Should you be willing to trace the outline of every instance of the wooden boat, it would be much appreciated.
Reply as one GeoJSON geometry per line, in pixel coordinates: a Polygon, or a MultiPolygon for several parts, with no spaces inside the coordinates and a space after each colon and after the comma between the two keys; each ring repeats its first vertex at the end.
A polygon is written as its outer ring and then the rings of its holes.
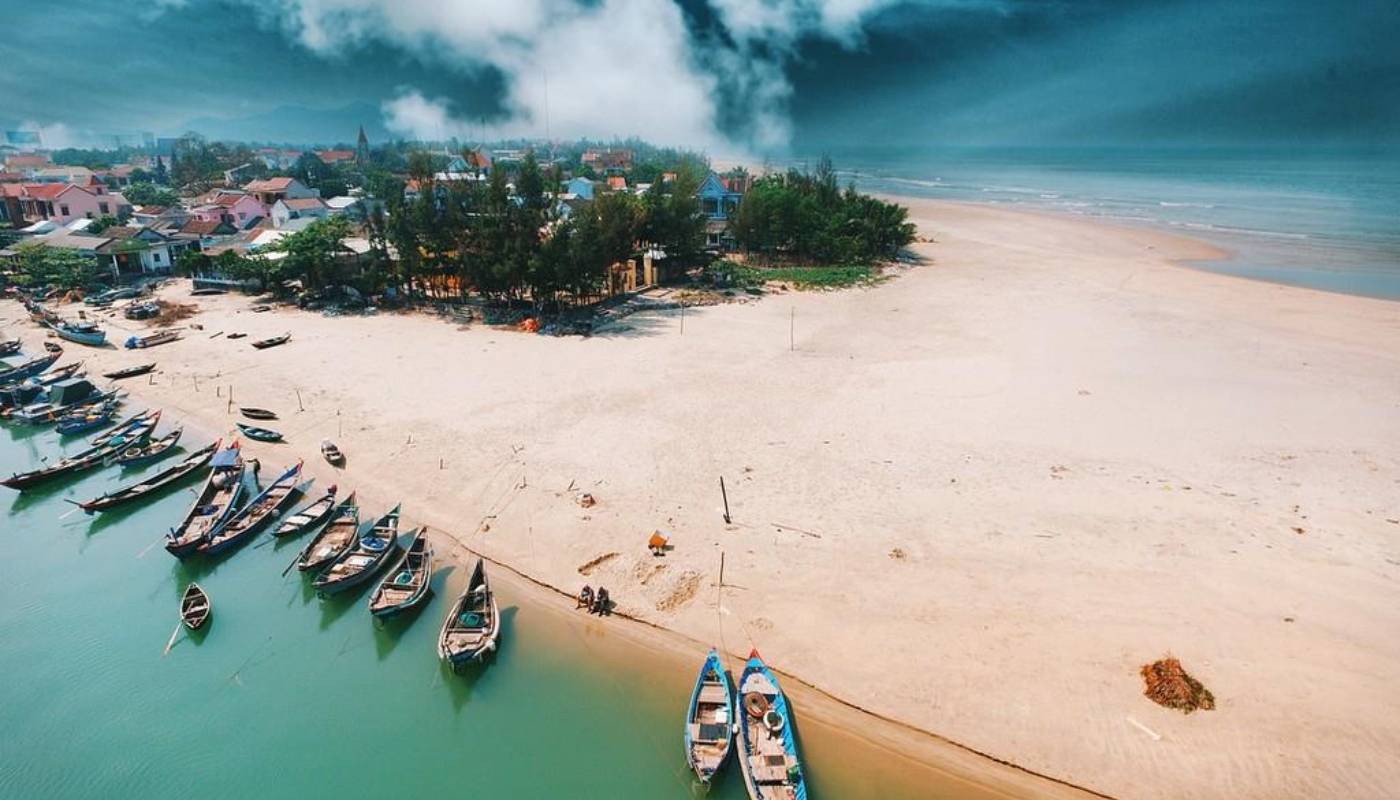
{"type": "Polygon", "coordinates": [[[687,712],[684,738],[687,760],[698,779],[707,785],[723,764],[731,749],[733,732],[733,693],[729,679],[724,670],[717,652],[711,649],[701,667],[690,700],[687,712]]]}
{"type": "Polygon", "coordinates": [[[175,330],[164,330],[142,337],[129,337],[124,344],[125,349],[144,349],[179,340],[182,336],[175,330]]]}
{"type": "Polygon", "coordinates": [[[328,521],[337,508],[336,502],[337,486],[331,485],[322,496],[297,511],[272,530],[272,535],[277,538],[296,536],[318,527],[328,521]]]}
{"type": "Polygon", "coordinates": [[[85,393],[93,387],[86,381],[78,381],[72,385],[65,384],[52,388],[49,393],[51,401],[36,403],[14,410],[9,414],[9,418],[17,422],[30,425],[46,425],[55,423],[70,415],[74,418],[95,410],[100,406],[117,398],[118,392],[114,390],[103,393],[91,394],[85,393]],[[73,391],[61,392],[70,387],[73,391]]]}
{"type": "Polygon", "coordinates": [[[166,550],[177,557],[183,558],[195,552],[196,548],[204,542],[210,531],[224,522],[234,511],[243,493],[245,466],[236,440],[228,448],[215,453],[210,462],[212,470],[202,489],[180,523],[167,534],[166,550]]]}
{"type": "Polygon", "coordinates": [[[275,420],[279,418],[275,412],[265,409],[254,407],[240,407],[240,413],[247,418],[257,420],[275,420]]]}
{"type": "Polygon", "coordinates": [[[22,491],[60,477],[73,475],[102,464],[107,457],[117,454],[147,438],[158,423],[159,415],[159,411],[154,418],[143,421],[117,436],[111,438],[103,445],[95,446],[76,455],[68,457],[48,466],[25,473],[18,473],[0,482],[4,486],[22,491]]]}
{"type": "Polygon", "coordinates": [[[57,428],[58,433],[62,436],[74,435],[91,431],[112,424],[118,401],[115,397],[94,406],[84,406],[68,413],[59,418],[57,428]]]}
{"type": "Polygon", "coordinates": [[[287,333],[280,336],[255,341],[251,343],[254,348],[261,349],[265,349],[281,345],[289,341],[291,337],[291,333],[287,333]]]}
{"type": "Polygon", "coordinates": [[[418,529],[410,534],[412,538],[402,557],[394,567],[390,569],[388,575],[376,588],[369,601],[370,612],[376,617],[389,617],[412,608],[422,602],[429,594],[433,552],[424,529],[418,529]]]}
{"type": "Polygon", "coordinates": [[[438,656],[456,669],[473,661],[482,660],[497,648],[500,629],[500,621],[497,603],[486,576],[484,560],[478,558],[466,587],[450,610],[441,629],[438,644],[438,656]]]}
{"type": "Polygon", "coordinates": [[[103,373],[103,377],[112,380],[119,380],[146,374],[152,371],[156,365],[154,362],[116,370],[111,372],[103,373]]]}
{"type": "Polygon", "coordinates": [[[241,423],[236,423],[236,427],[245,435],[254,440],[266,442],[281,442],[284,436],[279,432],[274,430],[252,426],[241,423]]]}
{"type": "Polygon", "coordinates": [[[212,529],[207,537],[197,546],[197,551],[206,555],[215,555],[229,550],[248,540],[289,506],[301,492],[303,487],[299,485],[303,463],[299,461],[286,470],[243,508],[212,529]]]}
{"type": "Polygon", "coordinates": [[[0,357],[10,356],[18,353],[22,346],[22,341],[18,338],[5,341],[0,341],[0,357]]]}
{"type": "Polygon", "coordinates": [[[747,790],[752,800],[806,800],[807,790],[797,751],[788,705],[776,678],[763,661],[757,650],[753,650],[739,681],[739,693],[742,707],[738,714],[738,754],[747,790]]]}
{"type": "Polygon", "coordinates": [[[25,379],[37,375],[52,366],[62,355],[62,351],[60,347],[57,352],[50,352],[45,355],[35,357],[17,366],[0,371],[0,384],[4,384],[25,379]]]}
{"type": "Polygon", "coordinates": [[[344,462],[344,455],[336,445],[329,440],[323,440],[321,444],[321,451],[323,456],[328,463],[334,466],[338,466],[344,462]]]}
{"type": "Polygon", "coordinates": [[[396,505],[371,526],[369,530],[360,534],[354,546],[337,559],[313,581],[313,586],[323,595],[334,594],[362,584],[371,579],[391,561],[398,549],[397,540],[400,507],[396,505]]]}
{"type": "Polygon", "coordinates": [[[112,429],[94,438],[90,443],[95,446],[100,446],[112,439],[122,435],[128,430],[144,421],[160,415],[160,410],[144,410],[129,416],[121,421],[112,429]]]}
{"type": "Polygon", "coordinates": [[[47,353],[62,353],[62,346],[53,342],[45,341],[44,346],[47,353]]]}
{"type": "Polygon", "coordinates": [[[156,441],[149,441],[129,449],[114,458],[113,461],[123,467],[129,467],[151,463],[161,459],[172,452],[182,435],[183,429],[177,428],[156,441]]]}
{"type": "Polygon", "coordinates": [[[305,572],[320,569],[339,559],[347,553],[356,545],[360,521],[354,491],[343,502],[338,505],[330,520],[299,555],[296,563],[299,571],[305,572]]]}
{"type": "Polygon", "coordinates": [[[30,403],[47,389],[56,384],[74,377],[81,377],[80,370],[83,362],[77,362],[38,375],[0,385],[0,409],[17,408],[22,407],[30,403]]]}
{"type": "Polygon", "coordinates": [[[241,339],[246,337],[248,335],[246,333],[238,332],[229,333],[226,338],[233,340],[241,339]]]}
{"type": "Polygon", "coordinates": [[[197,583],[191,582],[183,594],[181,602],[181,619],[186,628],[192,631],[197,630],[205,624],[212,610],[211,602],[208,596],[197,583]]]}
{"type": "Polygon", "coordinates": [[[215,442],[189,455],[186,459],[164,471],[139,482],[92,499],[76,504],[87,513],[102,512],[131,501],[152,495],[160,490],[173,485],[207,465],[220,445],[220,440],[215,442]]]}
{"type": "Polygon", "coordinates": [[[210,296],[226,294],[226,290],[219,288],[206,287],[202,288],[193,289],[190,293],[191,296],[210,296]]]}
{"type": "Polygon", "coordinates": [[[106,333],[93,322],[70,322],[64,321],[50,326],[57,335],[66,340],[93,347],[101,347],[106,345],[106,333]]]}

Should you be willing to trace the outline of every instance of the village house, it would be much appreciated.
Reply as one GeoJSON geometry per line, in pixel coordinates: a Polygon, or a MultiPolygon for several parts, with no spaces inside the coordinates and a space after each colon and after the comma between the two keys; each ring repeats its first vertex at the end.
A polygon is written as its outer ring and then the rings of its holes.
{"type": "Polygon", "coordinates": [[[0,224],[17,227],[24,221],[23,207],[21,201],[24,189],[22,184],[6,182],[0,184],[0,224]]]}
{"type": "Polygon", "coordinates": [[[594,198],[594,188],[595,182],[588,178],[579,176],[571,179],[564,184],[564,193],[580,199],[590,200],[594,198]]]}
{"type": "Polygon", "coordinates": [[[326,203],[316,196],[311,198],[295,198],[279,200],[272,206],[271,215],[274,227],[279,228],[287,227],[290,220],[299,219],[324,218],[330,214],[330,210],[326,203]]]}
{"type": "Polygon", "coordinates": [[[240,229],[250,226],[268,215],[267,209],[257,197],[251,194],[232,190],[216,190],[201,198],[199,204],[190,209],[190,216],[201,221],[225,221],[240,229]]]}
{"type": "Polygon", "coordinates": [[[177,229],[184,225],[191,217],[187,210],[179,206],[168,207],[152,205],[135,208],[131,213],[130,220],[132,224],[144,227],[177,229]]]}
{"type": "Polygon", "coordinates": [[[733,174],[724,178],[711,171],[697,191],[702,213],[706,216],[706,247],[723,250],[732,249],[736,244],[730,229],[730,222],[736,214],[744,193],[748,187],[747,175],[733,174]]]}
{"type": "Polygon", "coordinates": [[[24,184],[20,199],[23,216],[27,221],[52,220],[62,225],[81,218],[95,218],[106,215],[122,218],[130,213],[131,205],[119,194],[108,193],[103,185],[80,186],[73,184],[36,184],[24,184]]]}
{"type": "Polygon", "coordinates": [[[598,174],[607,175],[620,175],[631,169],[633,164],[633,152],[629,149],[609,149],[600,150],[596,149],[589,149],[584,152],[581,158],[581,163],[598,174]]]}
{"type": "Polygon", "coordinates": [[[39,170],[52,166],[51,158],[46,154],[24,153],[17,153],[5,157],[5,170],[28,176],[39,170]]]}
{"type": "Polygon", "coordinates": [[[29,182],[38,183],[71,183],[83,186],[87,186],[97,182],[96,174],[91,169],[81,166],[51,166],[32,171],[29,182]]]}
{"type": "Polygon", "coordinates": [[[114,227],[103,231],[98,237],[107,241],[95,249],[100,264],[110,268],[117,278],[154,274],[169,274],[179,253],[187,249],[199,249],[198,239],[181,240],[148,228],[114,227]]]}
{"type": "Polygon", "coordinates": [[[239,232],[232,224],[225,220],[204,220],[190,219],[179,228],[179,233],[198,242],[201,250],[205,249],[239,232]]]}
{"type": "Polygon", "coordinates": [[[294,178],[286,177],[278,177],[252,181],[243,187],[244,191],[254,196],[266,207],[270,209],[280,200],[291,199],[319,198],[319,190],[309,188],[294,178]]]}
{"type": "Polygon", "coordinates": [[[355,161],[356,157],[355,151],[349,150],[331,149],[333,150],[321,150],[315,151],[315,155],[326,165],[333,165],[355,161]]]}

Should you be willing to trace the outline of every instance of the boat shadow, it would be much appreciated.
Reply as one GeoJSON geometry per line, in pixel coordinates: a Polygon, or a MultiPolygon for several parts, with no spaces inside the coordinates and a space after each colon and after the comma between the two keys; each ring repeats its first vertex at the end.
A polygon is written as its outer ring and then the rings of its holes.
{"type": "MultiPolygon", "coordinates": [[[[371,580],[349,588],[335,594],[321,597],[321,607],[322,611],[319,623],[319,629],[323,631],[328,629],[352,608],[358,605],[363,605],[361,601],[365,595],[368,588],[376,582],[371,580]]],[[[314,596],[320,594],[312,586],[311,590],[314,596]]],[[[368,614],[367,605],[362,609],[368,614]]]]}

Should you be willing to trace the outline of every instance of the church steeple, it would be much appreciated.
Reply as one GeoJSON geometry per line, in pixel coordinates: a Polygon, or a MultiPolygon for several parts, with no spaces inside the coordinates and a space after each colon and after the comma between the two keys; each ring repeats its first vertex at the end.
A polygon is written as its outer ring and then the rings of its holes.
{"type": "Polygon", "coordinates": [[[362,125],[360,125],[358,135],[355,156],[356,161],[359,166],[363,166],[367,164],[369,160],[369,147],[366,134],[362,125]]]}

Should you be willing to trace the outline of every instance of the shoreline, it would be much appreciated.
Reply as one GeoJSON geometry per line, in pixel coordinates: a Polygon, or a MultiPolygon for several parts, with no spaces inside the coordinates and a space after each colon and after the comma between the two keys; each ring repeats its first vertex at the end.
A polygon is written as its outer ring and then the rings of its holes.
{"type": "MultiPolygon", "coordinates": [[[[156,360],[160,378],[124,389],[212,429],[230,421],[212,408],[208,386],[227,380],[249,404],[287,407],[294,384],[307,396],[308,416],[283,414],[293,445],[251,447],[255,454],[298,449],[324,475],[314,443],[344,420],[350,476],[374,474],[373,494],[403,494],[413,516],[490,560],[571,597],[568,581],[607,582],[625,612],[656,632],[704,642],[712,620],[734,613],[737,628],[790,679],[851,713],[869,716],[982,761],[1115,795],[1208,796],[1223,767],[1201,756],[1277,745],[1232,727],[1242,691],[1227,657],[1193,645],[1185,607],[1162,640],[1192,666],[1226,659],[1204,673],[1225,704],[1211,716],[1172,717],[1133,694],[1126,667],[1078,660],[1075,668],[1113,675],[1111,696],[1053,681],[1068,697],[1001,723],[996,699],[1045,704],[1025,685],[996,679],[1017,657],[996,644],[1011,634],[1033,653],[1072,643],[1071,654],[1136,639],[1104,603],[1103,591],[1064,593],[1034,573],[1085,569],[1044,544],[1003,542],[1001,530],[1067,528],[1100,551],[1097,568],[1118,589],[1152,581],[1139,547],[1102,538],[1109,519],[1174,540],[1185,555],[1213,545],[1184,538],[1137,508],[1165,504],[1219,538],[1218,521],[1256,526],[1278,516],[1237,503],[1238,491],[1200,491],[1188,501],[1111,482],[1145,470],[1199,486],[1243,480],[1257,501],[1284,502],[1271,476],[1251,465],[1255,439],[1297,438],[1286,425],[1230,440],[1207,379],[1182,398],[1206,423],[1166,417],[1167,436],[1123,444],[1136,414],[1117,412],[1181,390],[1155,384],[1114,403],[1089,447],[1031,422],[1046,413],[1072,420],[1066,434],[1089,432],[1073,407],[1098,400],[1060,400],[1063,381],[1051,373],[1012,393],[1017,372],[1052,354],[1023,317],[1036,304],[1051,306],[1058,347],[1095,356],[1064,365],[1099,396],[1125,393],[1124,368],[1104,346],[1161,347],[1154,325],[1236,354],[1242,336],[1297,333],[1323,341],[1288,340],[1285,350],[1326,350],[1312,362],[1342,361],[1344,384],[1368,374],[1378,393],[1391,379],[1372,353],[1399,330],[1392,302],[1287,286],[1266,284],[1174,265],[1195,240],[1100,223],[900,197],[925,236],[937,231],[939,244],[915,246],[927,261],[879,287],[834,293],[777,294],[757,303],[693,310],[684,336],[673,335],[671,314],[653,314],[591,341],[560,341],[406,315],[330,319],[300,311],[240,314],[246,298],[172,298],[202,304],[205,333],[235,323],[255,337],[293,329],[293,343],[262,356],[206,336],[112,359],[72,346],[95,374],[125,361],[156,360]],[[1055,730],[1055,715],[1105,703],[1122,706],[1167,737],[1163,748],[1205,770],[1193,781],[1166,771],[1141,733],[1103,730],[1076,744],[1055,730]],[[845,611],[869,620],[868,630],[839,633],[831,647],[886,649],[876,660],[907,690],[808,647],[820,619],[845,611]],[[725,392],[747,393],[761,420],[701,431],[658,399],[731,415],[725,392]],[[1094,618],[1123,637],[1074,630],[981,584],[1001,572],[1065,619],[1094,618]],[[762,413],[790,402],[788,385],[826,383],[842,402],[809,401],[802,416],[762,413]],[[950,440],[897,424],[921,418],[928,404],[965,426],[950,440]],[[669,530],[680,549],[660,562],[630,554],[653,526],[669,530]],[[703,597],[713,584],[714,548],[731,555],[725,612],[703,597]],[[713,472],[729,475],[737,525],[719,526],[713,472]],[[1243,449],[1203,459],[1188,452],[1199,431],[1243,449]],[[417,391],[360,385],[388,372],[418,378],[417,391]],[[577,477],[580,490],[598,492],[601,506],[583,514],[568,496],[577,477]],[[1092,326],[1126,305],[1132,327],[1111,320],[1108,340],[1092,326]],[[909,633],[925,633],[963,647],[910,646],[909,633]],[[831,587],[880,584],[888,601],[831,587]],[[940,653],[938,675],[901,663],[940,653]],[[908,509],[884,509],[885,485],[896,486],[908,509]],[[788,307],[803,333],[788,356],[788,307]],[[610,553],[602,568],[585,578],[574,567],[610,553]],[[731,377],[735,357],[765,369],[731,377]],[[1288,311],[1246,305],[1268,294],[1288,311]],[[1017,336],[989,347],[986,337],[1003,329],[1017,336]],[[861,465],[885,450],[893,467],[861,465]],[[1058,462],[1068,470],[1045,480],[1043,464],[1058,462]],[[599,374],[608,364],[627,364],[629,375],[599,374]],[[471,447],[419,452],[446,442],[469,442],[471,447]],[[748,452],[764,441],[778,456],[748,452]]],[[[1350,781],[1302,784],[1252,771],[1231,782],[1237,796],[1301,796],[1328,788],[1366,797],[1394,764],[1350,781]]],[[[1268,584],[1216,556],[1184,555],[1240,592],[1227,617],[1268,584]]],[[[1345,434],[1307,436],[1305,448],[1323,448],[1363,427],[1384,442],[1385,416],[1361,400],[1345,434]]],[[[1307,523],[1314,537],[1360,524],[1334,506],[1307,523]]],[[[1339,581],[1298,554],[1274,578],[1339,581]]],[[[1291,368],[1234,391],[1269,398],[1291,368]]],[[[1196,369],[1170,351],[1159,362],[1177,378],[1196,369]]],[[[1381,566],[1364,585],[1368,605],[1393,570],[1381,566]]],[[[1354,491],[1376,504],[1382,485],[1363,475],[1354,491]]],[[[1314,746],[1315,757],[1357,740],[1345,736],[1314,746]]],[[[1359,477],[1324,449],[1322,467],[1359,477]]],[[[1376,444],[1375,463],[1398,463],[1392,449],[1376,444]]],[[[1129,664],[1163,646],[1148,644],[1123,655],[1129,664]]],[[[1312,646],[1356,649],[1313,632],[1312,646]]],[[[1244,728],[1275,725],[1254,709],[1244,728]]],[[[1229,360],[1226,377],[1260,359],[1229,360]]],[[[1245,643],[1262,652],[1278,646],[1257,637],[1245,643]]],[[[1309,611],[1338,625],[1337,609],[1309,611]]],[[[1369,745],[1396,735],[1382,724],[1369,745]]],[[[1345,701],[1334,677],[1325,697],[1345,701]]],[[[14,329],[31,342],[36,329],[25,323],[14,329]]]]}

